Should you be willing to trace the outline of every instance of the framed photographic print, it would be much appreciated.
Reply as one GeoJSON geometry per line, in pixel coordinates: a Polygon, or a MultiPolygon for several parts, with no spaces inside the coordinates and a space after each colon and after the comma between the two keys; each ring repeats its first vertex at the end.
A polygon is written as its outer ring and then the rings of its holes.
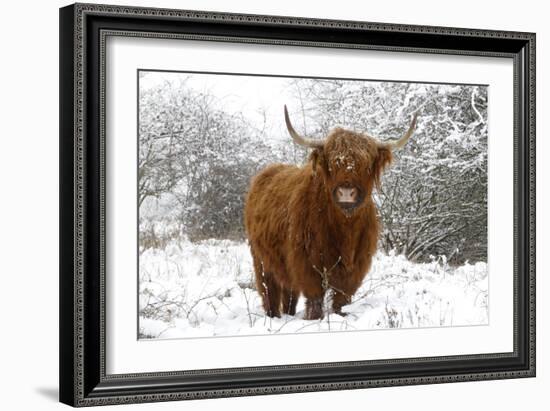
{"type": "Polygon", "coordinates": [[[60,9],[60,251],[60,401],[79,406],[527,377],[535,376],[535,34],[527,33],[98,5],[76,4],[60,9]]]}

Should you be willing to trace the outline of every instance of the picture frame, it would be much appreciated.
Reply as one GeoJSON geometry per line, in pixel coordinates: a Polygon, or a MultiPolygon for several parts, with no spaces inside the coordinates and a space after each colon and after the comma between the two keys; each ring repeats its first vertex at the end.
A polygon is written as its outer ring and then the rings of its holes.
{"type": "Polygon", "coordinates": [[[84,406],[269,394],[530,377],[535,377],[535,35],[531,33],[329,20],[86,4],[75,4],[60,9],[60,350],[60,401],[73,406],[84,406]],[[355,358],[351,361],[292,362],[257,366],[195,368],[108,374],[106,358],[111,355],[107,341],[109,308],[107,294],[109,249],[106,244],[107,232],[112,221],[106,212],[107,180],[108,136],[106,132],[106,95],[112,85],[106,65],[106,43],[109,36],[139,39],[191,39],[198,42],[218,42],[231,45],[250,44],[345,50],[362,50],[383,53],[403,53],[458,57],[470,56],[509,61],[513,67],[513,130],[509,130],[513,138],[513,220],[504,222],[513,228],[513,313],[511,317],[513,349],[509,351],[376,359],[355,358]]]}

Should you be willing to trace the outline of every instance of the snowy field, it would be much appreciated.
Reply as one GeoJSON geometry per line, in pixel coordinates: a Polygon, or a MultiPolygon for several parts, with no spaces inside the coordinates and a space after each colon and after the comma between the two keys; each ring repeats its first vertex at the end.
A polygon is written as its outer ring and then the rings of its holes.
{"type": "Polygon", "coordinates": [[[140,254],[139,338],[179,338],[353,330],[474,325],[488,324],[488,286],[487,265],[481,262],[454,267],[447,265],[444,259],[438,258],[429,263],[418,264],[408,261],[401,255],[376,254],[371,270],[349,305],[344,307],[347,317],[333,314],[321,320],[303,320],[304,300],[300,299],[295,316],[284,315],[280,318],[270,318],[264,315],[260,297],[255,290],[251,258],[247,244],[225,240],[210,240],[199,243],[173,241],[163,249],[148,249],[140,254]]]}

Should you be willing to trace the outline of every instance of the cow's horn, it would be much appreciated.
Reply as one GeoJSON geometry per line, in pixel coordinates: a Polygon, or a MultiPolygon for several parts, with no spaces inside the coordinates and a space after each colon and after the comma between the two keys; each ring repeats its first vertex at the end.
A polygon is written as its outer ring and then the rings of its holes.
{"type": "Polygon", "coordinates": [[[294,142],[302,146],[310,148],[318,148],[322,147],[324,143],[322,140],[318,140],[312,139],[302,136],[295,131],[290,121],[290,120],[286,105],[285,104],[284,109],[285,120],[288,131],[294,142]]]}
{"type": "Polygon", "coordinates": [[[416,126],[416,124],[418,112],[415,112],[413,119],[406,133],[400,138],[396,140],[387,142],[386,144],[393,150],[401,148],[404,146],[412,135],[416,126]]]}

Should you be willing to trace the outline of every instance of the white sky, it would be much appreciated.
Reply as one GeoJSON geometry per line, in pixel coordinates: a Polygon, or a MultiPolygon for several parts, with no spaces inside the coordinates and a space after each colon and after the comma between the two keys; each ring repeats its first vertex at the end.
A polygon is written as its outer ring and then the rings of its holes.
{"type": "MultiPolygon", "coordinates": [[[[240,75],[234,75],[168,72],[147,72],[140,80],[140,89],[145,90],[155,86],[167,80],[171,81],[188,78],[186,85],[196,91],[214,95],[222,103],[224,111],[229,113],[236,112],[242,113],[245,118],[252,124],[261,129],[264,122],[263,112],[265,112],[266,129],[271,138],[277,139],[281,138],[288,139],[288,134],[284,122],[283,108],[286,103],[292,119],[292,112],[298,110],[299,102],[292,95],[291,87],[289,83],[293,78],[240,75]]],[[[295,128],[303,131],[299,122],[297,121],[300,117],[296,115],[295,128]]]]}

